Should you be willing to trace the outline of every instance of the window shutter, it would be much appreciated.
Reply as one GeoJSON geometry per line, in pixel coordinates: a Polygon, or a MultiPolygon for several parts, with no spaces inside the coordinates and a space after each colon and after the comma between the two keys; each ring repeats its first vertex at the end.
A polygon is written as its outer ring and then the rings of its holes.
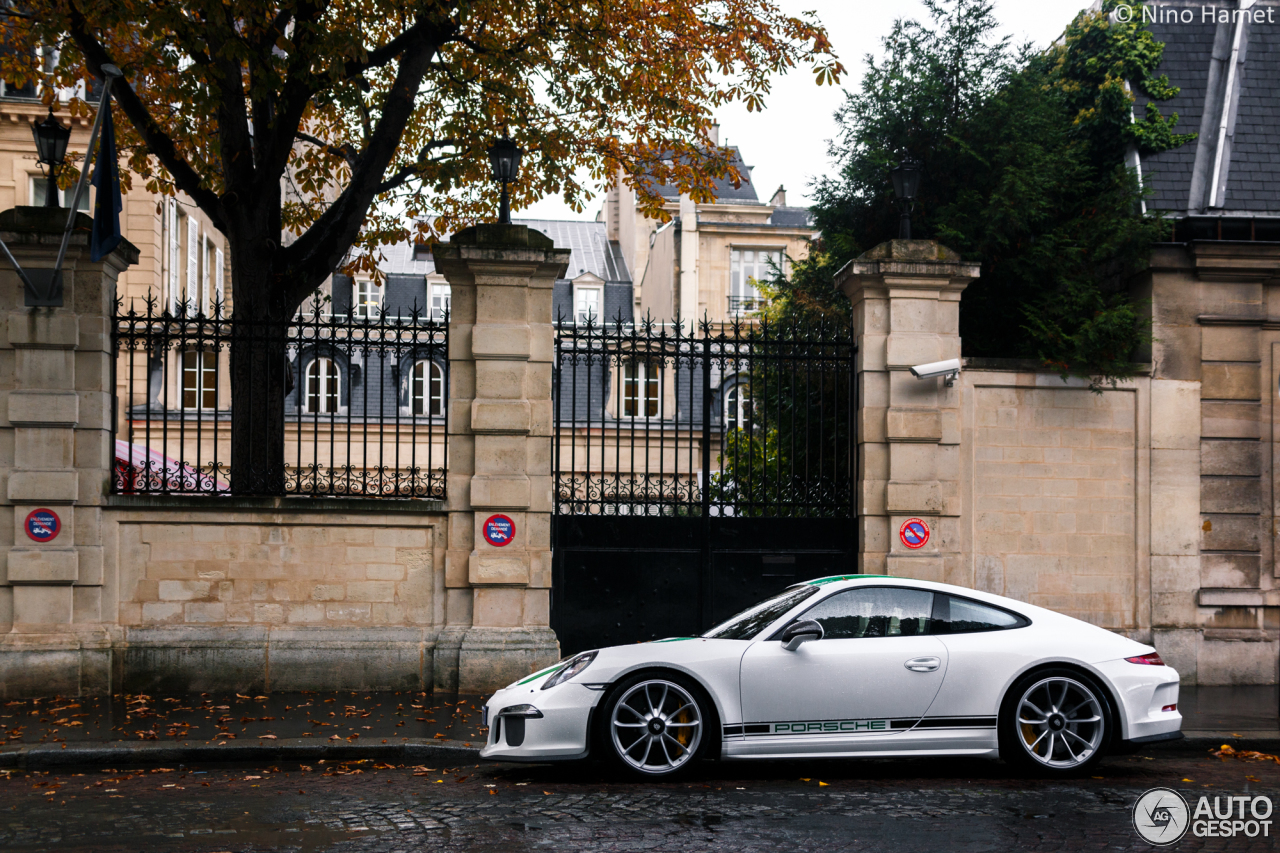
{"type": "Polygon", "coordinates": [[[209,235],[205,233],[201,237],[200,246],[201,272],[200,309],[201,313],[209,313],[211,282],[211,272],[208,261],[209,247],[209,235]]]}
{"type": "Polygon", "coordinates": [[[189,214],[188,218],[187,255],[187,269],[185,302],[194,303],[198,300],[199,268],[199,239],[200,235],[199,224],[195,216],[189,214]]]}
{"type": "Polygon", "coordinates": [[[220,304],[224,302],[225,298],[224,279],[224,256],[222,248],[216,248],[215,253],[215,301],[220,304]]]}
{"type": "Polygon", "coordinates": [[[168,234],[169,238],[168,253],[169,258],[167,280],[164,285],[166,291],[165,296],[170,313],[176,313],[179,282],[178,276],[180,240],[178,230],[178,214],[176,201],[170,197],[167,202],[168,226],[168,234]]]}

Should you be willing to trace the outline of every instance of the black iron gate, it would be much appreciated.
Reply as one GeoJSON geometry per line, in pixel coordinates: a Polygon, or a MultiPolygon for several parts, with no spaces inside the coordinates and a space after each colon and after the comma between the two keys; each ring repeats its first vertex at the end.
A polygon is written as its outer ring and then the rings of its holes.
{"type": "Polygon", "coordinates": [[[759,322],[702,323],[695,332],[670,323],[559,325],[555,377],[555,499],[552,622],[565,652],[689,633],[710,626],[791,582],[853,570],[856,550],[856,381],[853,337],[848,324],[759,322]]]}

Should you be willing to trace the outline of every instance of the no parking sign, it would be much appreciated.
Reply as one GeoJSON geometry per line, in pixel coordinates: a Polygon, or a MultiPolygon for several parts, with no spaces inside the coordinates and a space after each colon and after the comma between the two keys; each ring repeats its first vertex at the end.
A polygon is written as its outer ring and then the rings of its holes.
{"type": "Polygon", "coordinates": [[[484,523],[483,532],[484,537],[489,544],[498,547],[507,546],[515,537],[515,526],[513,521],[510,517],[500,514],[496,514],[489,517],[484,523]]]}
{"type": "Polygon", "coordinates": [[[29,538],[37,542],[49,542],[58,536],[61,528],[60,519],[54,511],[46,508],[39,508],[30,512],[24,521],[24,528],[29,538]]]}
{"type": "Polygon", "coordinates": [[[908,548],[914,550],[921,548],[928,543],[930,536],[930,528],[924,520],[919,518],[909,518],[901,525],[899,534],[901,542],[908,548]]]}

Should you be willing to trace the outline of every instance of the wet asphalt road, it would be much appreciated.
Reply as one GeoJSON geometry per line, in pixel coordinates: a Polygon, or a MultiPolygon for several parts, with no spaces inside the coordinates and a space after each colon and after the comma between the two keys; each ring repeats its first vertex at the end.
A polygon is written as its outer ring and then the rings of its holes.
{"type": "MultiPolygon", "coordinates": [[[[938,759],[706,765],[685,781],[662,784],[623,783],[591,765],[396,767],[369,762],[338,765],[87,770],[44,774],[15,771],[0,780],[0,849],[11,851],[201,851],[528,851],[811,851],[865,851],[1152,850],[1131,829],[1129,811],[1139,793],[1165,784],[1189,795],[1262,793],[1280,804],[1280,764],[1155,750],[1142,756],[1108,758],[1093,776],[1064,783],[1014,777],[1004,764],[978,760],[938,759]]],[[[1195,839],[1189,836],[1175,850],[1277,850],[1275,838],[1195,839]]]]}

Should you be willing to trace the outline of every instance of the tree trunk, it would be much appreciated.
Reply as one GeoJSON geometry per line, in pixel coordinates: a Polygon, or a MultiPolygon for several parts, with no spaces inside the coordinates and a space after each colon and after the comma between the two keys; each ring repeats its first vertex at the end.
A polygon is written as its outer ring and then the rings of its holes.
{"type": "Polygon", "coordinates": [[[282,289],[272,279],[268,258],[239,258],[233,245],[233,328],[230,358],[231,413],[231,469],[230,486],[233,494],[278,496],[286,493],[289,478],[285,466],[285,403],[288,368],[287,340],[292,311],[282,300],[282,289]]]}

